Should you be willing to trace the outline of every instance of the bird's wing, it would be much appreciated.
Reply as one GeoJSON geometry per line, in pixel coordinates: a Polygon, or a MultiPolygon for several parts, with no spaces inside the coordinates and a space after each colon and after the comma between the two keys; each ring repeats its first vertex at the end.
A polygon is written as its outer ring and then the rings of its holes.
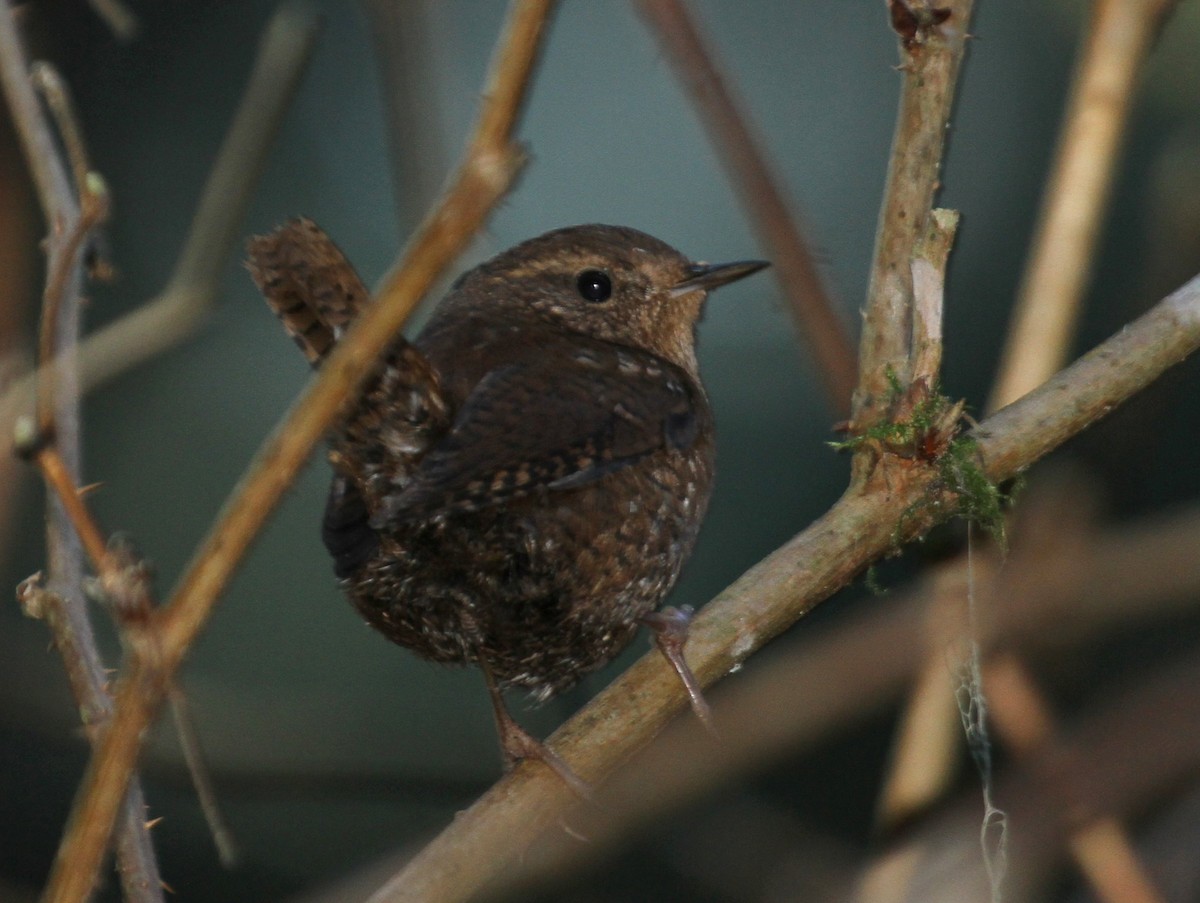
{"type": "Polygon", "coordinates": [[[687,449],[697,437],[705,402],[684,371],[648,353],[596,343],[552,351],[542,348],[537,356],[499,368],[482,379],[463,404],[449,432],[422,458],[410,481],[371,518],[375,527],[439,510],[466,511],[489,507],[537,491],[562,491],[581,487],[630,465],[661,448],[687,449]]]}

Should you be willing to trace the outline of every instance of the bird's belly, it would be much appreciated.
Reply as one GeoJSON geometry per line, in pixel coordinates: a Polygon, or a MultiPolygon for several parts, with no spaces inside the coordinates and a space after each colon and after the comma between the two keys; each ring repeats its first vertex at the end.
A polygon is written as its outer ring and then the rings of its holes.
{"type": "Polygon", "coordinates": [[[502,686],[521,686],[543,700],[575,683],[582,675],[607,663],[631,641],[641,616],[656,608],[674,585],[691,550],[710,494],[706,467],[675,454],[676,467],[633,467],[575,491],[548,491],[493,508],[457,514],[439,520],[404,524],[382,537],[379,550],[361,571],[344,582],[351,600],[371,624],[395,642],[428,659],[450,663],[486,662],[502,686]]]}

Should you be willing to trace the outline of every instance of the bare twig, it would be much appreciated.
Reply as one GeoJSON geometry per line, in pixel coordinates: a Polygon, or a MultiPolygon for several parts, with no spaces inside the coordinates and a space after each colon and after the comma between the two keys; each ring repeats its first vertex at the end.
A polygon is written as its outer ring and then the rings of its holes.
{"type": "Polygon", "coordinates": [[[107,544],[103,534],[89,512],[57,447],[46,445],[34,453],[34,460],[47,484],[59,499],[73,528],[80,539],[97,572],[103,572],[107,566],[107,544]]]}
{"type": "MultiPolygon", "coordinates": [[[[860,346],[859,377],[852,414],[854,426],[861,428],[875,424],[887,414],[894,380],[905,386],[912,382],[913,295],[912,268],[916,243],[930,228],[927,223],[938,187],[945,138],[972,10],[972,0],[948,0],[929,21],[914,19],[907,28],[899,28],[903,85],[883,204],[880,213],[860,346]]],[[[856,480],[866,479],[870,459],[859,454],[855,466],[856,480]]],[[[894,24],[898,7],[910,12],[907,4],[892,0],[894,24]]]]}
{"type": "Polygon", "coordinates": [[[1063,129],[1026,272],[990,404],[992,410],[1014,401],[1047,379],[1067,361],[1081,300],[1091,271],[1097,237],[1111,191],[1113,176],[1140,69],[1166,14],[1173,8],[1176,0],[1100,0],[1094,4],[1090,31],[1076,69],[1063,129]]]}
{"type": "MultiPolygon", "coordinates": [[[[1082,823],[1075,828],[1068,842],[1077,864],[1101,900],[1111,903],[1161,903],[1162,899],[1143,870],[1121,825],[1113,816],[1097,813],[1088,801],[1067,797],[1059,799],[1062,810],[1087,813],[1082,823]]],[[[1019,753],[1025,755],[1050,748],[1056,735],[1051,714],[1023,664],[1013,653],[1000,653],[990,658],[985,669],[989,707],[994,722],[1004,738],[1019,753]]],[[[1064,751],[1059,748],[1057,767],[1071,773],[1077,769],[1069,763],[1061,761],[1064,751]]],[[[1065,782],[1056,788],[1059,794],[1070,795],[1070,782],[1065,782]]]]}
{"type": "Polygon", "coordinates": [[[105,21],[117,39],[123,42],[129,42],[135,37],[140,29],[140,24],[137,18],[121,0],[88,0],[96,14],[105,21]]]}
{"type": "MultiPolygon", "coordinates": [[[[886,494],[849,491],[826,515],[757,565],[705,607],[693,623],[688,646],[689,663],[702,685],[713,683],[851,579],[870,562],[950,513],[950,501],[937,499],[937,475],[905,461],[886,494]]],[[[1027,398],[988,419],[974,431],[984,471],[990,479],[1001,481],[1027,466],[1133,394],[1200,345],[1200,280],[1199,276],[1027,398]]],[[[518,766],[441,834],[374,898],[375,902],[428,899],[463,900],[512,865],[539,833],[575,802],[564,785],[535,766],[518,766]]],[[[645,743],[687,702],[668,666],[657,653],[639,660],[553,735],[549,742],[582,778],[595,783],[645,743]]]]}
{"type": "Polygon", "coordinates": [[[341,408],[345,398],[357,388],[428,287],[463,248],[516,176],[524,158],[512,137],[553,4],[545,0],[518,0],[513,6],[493,64],[477,129],[464,161],[442,201],[416,235],[376,301],[336,347],[309,389],[268,439],[159,617],[150,642],[140,646],[119,686],[115,719],[94,753],[54,865],[45,899],[62,903],[81,900],[92,888],[119,802],[137,758],[142,734],[156,713],[173,674],[214,609],[220,595],[255,536],[341,408]]]}
{"type": "Polygon", "coordinates": [[[434,4],[429,0],[401,3],[390,0],[365,0],[360,4],[369,23],[380,77],[380,86],[384,99],[395,211],[405,232],[436,199],[448,163],[444,139],[438,129],[436,98],[432,80],[428,76],[435,62],[436,43],[430,34],[429,20],[434,4]]]}
{"type": "Polygon", "coordinates": [[[786,298],[804,343],[813,356],[832,405],[840,417],[846,417],[856,379],[855,354],[835,303],[822,279],[813,252],[761,149],[759,141],[734,99],[687,6],[677,0],[638,0],[636,5],[668,55],[702,116],[761,240],[770,250],[776,278],[786,298]]]}
{"type": "MultiPolygon", "coordinates": [[[[58,443],[53,456],[66,483],[73,485],[79,462],[79,391],[74,356],[80,328],[79,302],[82,283],[82,245],[91,228],[103,217],[104,205],[92,194],[83,145],[65,90],[45,64],[31,73],[10,6],[0,10],[0,80],[33,177],[47,226],[47,276],[39,346],[42,365],[58,359],[61,365],[48,368],[37,421],[43,425],[42,439],[58,443]],[[80,182],[73,187],[51,128],[32,86],[35,78],[44,91],[80,182]],[[83,194],[82,208],[76,190],[83,194]]],[[[106,679],[82,593],[83,555],[64,504],[52,495],[47,506],[47,551],[50,573],[45,614],[83,718],[94,731],[104,726],[112,710],[106,679]]],[[[157,864],[144,820],[144,803],[139,781],[133,775],[122,798],[116,860],[127,900],[154,903],[162,900],[157,864]]]]}
{"type": "MultiPolygon", "coordinates": [[[[69,342],[61,342],[59,323],[60,307],[70,295],[79,291],[82,268],[82,251],[93,230],[105,221],[108,213],[108,197],[102,178],[91,171],[85,146],[67,86],[49,63],[39,62],[31,66],[31,78],[42,94],[62,139],[76,192],[59,201],[57,211],[45,210],[55,233],[48,243],[49,272],[44,289],[39,337],[38,360],[41,370],[38,383],[38,428],[41,433],[52,434],[58,415],[56,376],[59,366],[52,366],[60,343],[73,352],[78,344],[78,326],[69,342]]],[[[67,364],[74,374],[77,365],[72,361],[67,364]]]]}
{"type": "MultiPolygon", "coordinates": [[[[163,293],[140,309],[95,332],[80,344],[78,352],[81,386],[85,392],[171,347],[195,332],[218,294],[221,276],[252,189],[265,162],[267,151],[294,93],[315,41],[318,17],[303,3],[288,3],[275,14],[267,28],[247,88],[210,175],[179,258],[163,293]]],[[[35,374],[20,379],[0,397],[0,435],[7,435],[18,417],[33,414],[35,374]]],[[[53,145],[39,149],[37,153],[52,153],[53,145]]]]}
{"type": "Polygon", "coordinates": [[[239,858],[239,853],[235,839],[222,814],[215,789],[203,756],[199,736],[194,724],[186,696],[178,686],[173,684],[167,692],[175,725],[189,776],[196,792],[201,809],[218,853],[221,864],[227,868],[234,868],[239,858]]]}

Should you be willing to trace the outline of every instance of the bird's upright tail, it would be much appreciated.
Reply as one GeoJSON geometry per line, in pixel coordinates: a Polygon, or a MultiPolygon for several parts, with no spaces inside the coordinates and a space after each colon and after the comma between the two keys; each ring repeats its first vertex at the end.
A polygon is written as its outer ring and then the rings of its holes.
{"type": "Polygon", "coordinates": [[[265,299],[311,364],[316,367],[337,342],[347,326],[367,302],[370,293],[345,256],[324,231],[308,218],[294,218],[267,234],[251,238],[247,245],[247,268],[265,299]]]}

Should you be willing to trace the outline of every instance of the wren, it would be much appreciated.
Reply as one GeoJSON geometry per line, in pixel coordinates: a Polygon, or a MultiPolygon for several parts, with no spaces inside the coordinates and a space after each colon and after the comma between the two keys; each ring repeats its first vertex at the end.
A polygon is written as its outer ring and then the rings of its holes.
{"type": "MultiPolygon", "coordinates": [[[[625,649],[641,622],[660,630],[660,642],[698,705],[699,693],[678,651],[676,610],[654,614],[691,553],[708,504],[714,471],[713,419],[697,367],[695,334],[708,292],[766,267],[762,261],[699,265],[658,239],[629,228],[587,224],[553,231],[507,250],[460,277],[416,340],[396,339],[331,436],[329,459],[335,471],[321,530],[338,578],[359,613],[387,638],[434,662],[478,664],[488,683],[506,761],[539,756],[576,788],[585,786],[557,756],[517,726],[503,705],[502,691],[522,687],[540,702],[571,686],[625,649]]],[[[263,295],[313,365],[317,367],[370,297],[367,290],[335,244],[311,221],[299,218],[249,242],[249,269],[263,295]]]]}

